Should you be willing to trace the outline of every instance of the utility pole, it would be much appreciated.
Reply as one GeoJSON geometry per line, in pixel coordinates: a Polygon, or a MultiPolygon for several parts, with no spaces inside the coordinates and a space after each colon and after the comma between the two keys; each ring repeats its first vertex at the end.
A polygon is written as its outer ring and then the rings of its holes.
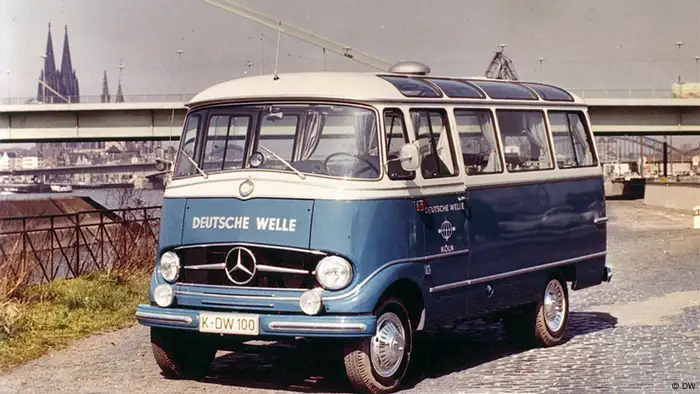
{"type": "Polygon", "coordinates": [[[176,52],[178,55],[178,66],[179,68],[178,73],[179,87],[180,101],[184,101],[183,95],[182,82],[182,55],[184,54],[184,50],[180,49],[176,50],[176,52]]]}

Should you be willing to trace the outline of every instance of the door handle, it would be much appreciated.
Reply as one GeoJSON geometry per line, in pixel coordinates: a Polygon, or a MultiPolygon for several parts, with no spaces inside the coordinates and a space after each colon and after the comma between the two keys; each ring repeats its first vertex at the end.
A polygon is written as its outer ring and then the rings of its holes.
{"type": "Polygon", "coordinates": [[[466,196],[462,195],[461,195],[457,197],[457,200],[461,202],[463,202],[467,200],[466,196]]]}

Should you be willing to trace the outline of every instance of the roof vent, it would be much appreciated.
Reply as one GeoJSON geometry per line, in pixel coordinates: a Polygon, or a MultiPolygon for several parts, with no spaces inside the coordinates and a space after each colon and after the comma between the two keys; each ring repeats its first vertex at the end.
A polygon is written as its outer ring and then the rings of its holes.
{"type": "Polygon", "coordinates": [[[404,74],[413,75],[420,75],[425,76],[430,74],[431,70],[428,66],[419,62],[411,61],[402,61],[393,65],[389,70],[390,73],[404,74]]]}

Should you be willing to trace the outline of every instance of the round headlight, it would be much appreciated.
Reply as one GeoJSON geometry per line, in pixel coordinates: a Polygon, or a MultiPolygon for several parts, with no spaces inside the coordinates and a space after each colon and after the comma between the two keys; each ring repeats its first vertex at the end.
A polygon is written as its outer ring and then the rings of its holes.
{"type": "Polygon", "coordinates": [[[350,263],[344,259],[338,256],[328,256],[321,259],[316,269],[316,276],[318,281],[325,289],[332,290],[338,290],[343,288],[351,282],[353,274],[352,267],[350,263]]]}
{"type": "Polygon", "coordinates": [[[172,283],[172,282],[176,281],[179,275],[180,266],[180,262],[179,257],[175,253],[168,251],[163,254],[160,259],[160,271],[163,278],[167,281],[172,283]]]}
{"type": "Polygon", "coordinates": [[[154,291],[154,299],[157,305],[161,307],[165,308],[171,305],[173,301],[174,297],[172,286],[165,284],[161,284],[156,287],[154,291]]]}

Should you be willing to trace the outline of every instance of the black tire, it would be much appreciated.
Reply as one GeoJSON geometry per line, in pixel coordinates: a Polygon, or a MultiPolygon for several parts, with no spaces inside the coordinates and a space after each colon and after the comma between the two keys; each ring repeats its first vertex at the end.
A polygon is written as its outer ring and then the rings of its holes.
{"type": "Polygon", "coordinates": [[[542,294],[537,303],[525,306],[518,312],[510,314],[503,319],[504,327],[509,337],[518,345],[524,347],[549,347],[558,345],[563,342],[568,321],[569,313],[569,307],[568,290],[565,281],[558,277],[552,277],[547,282],[542,290],[542,294]],[[557,324],[552,327],[547,323],[545,301],[547,298],[548,289],[553,289],[561,294],[557,297],[562,299],[562,314],[557,324]]]}
{"type": "Polygon", "coordinates": [[[217,349],[209,340],[198,335],[184,331],[151,327],[151,339],[152,349],[156,362],[166,377],[174,379],[200,379],[206,375],[215,356],[217,349]]]}
{"type": "Polygon", "coordinates": [[[357,392],[380,393],[386,393],[394,391],[400,386],[409,364],[413,343],[413,333],[408,312],[400,300],[389,298],[379,304],[375,311],[378,321],[377,334],[383,326],[388,328],[396,323],[395,316],[399,320],[403,328],[405,343],[403,347],[403,354],[396,370],[387,376],[379,371],[372,360],[373,356],[372,345],[374,341],[378,341],[378,335],[349,342],[344,347],[344,362],[346,375],[357,392]]]}

